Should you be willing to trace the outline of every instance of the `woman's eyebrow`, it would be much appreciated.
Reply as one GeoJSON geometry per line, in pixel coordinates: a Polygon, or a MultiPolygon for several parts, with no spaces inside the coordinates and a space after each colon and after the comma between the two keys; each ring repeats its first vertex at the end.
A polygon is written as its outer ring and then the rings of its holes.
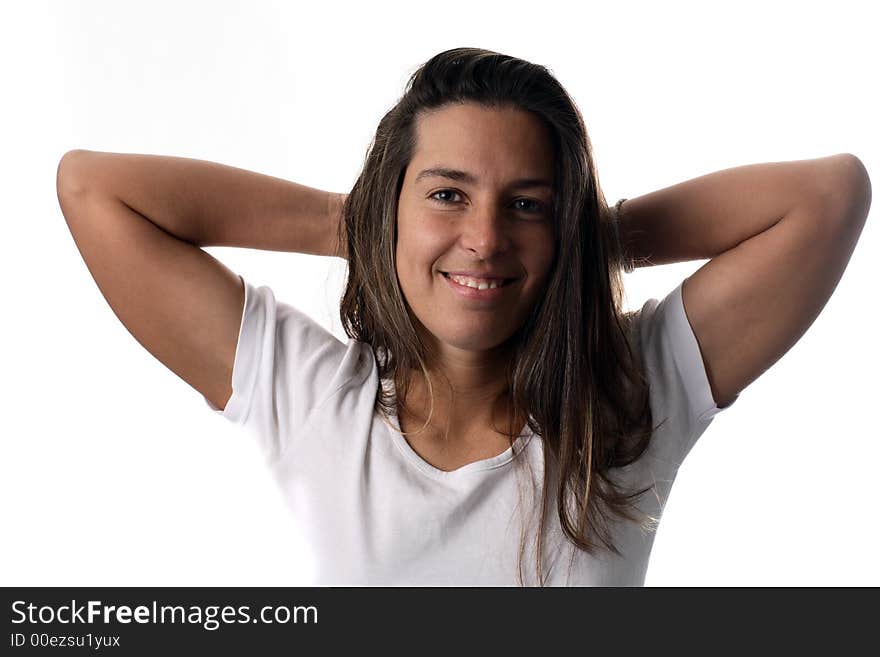
{"type": "MultiPolygon", "coordinates": [[[[471,173],[457,169],[443,166],[438,166],[422,170],[415,178],[415,184],[424,179],[432,177],[439,177],[453,180],[475,185],[479,185],[479,181],[478,177],[471,173]]],[[[535,188],[542,187],[551,191],[555,191],[551,182],[542,178],[524,178],[512,181],[509,185],[510,188],[535,188]]]]}

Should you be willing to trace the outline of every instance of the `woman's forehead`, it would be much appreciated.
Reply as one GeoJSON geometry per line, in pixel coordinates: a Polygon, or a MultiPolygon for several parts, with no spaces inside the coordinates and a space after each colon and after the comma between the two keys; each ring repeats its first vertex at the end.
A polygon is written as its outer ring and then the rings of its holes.
{"type": "Polygon", "coordinates": [[[482,150],[539,151],[552,151],[553,143],[551,131],[539,117],[531,112],[516,107],[498,108],[488,108],[472,104],[463,104],[446,107],[418,117],[415,124],[416,154],[420,151],[430,152],[446,149],[478,151],[482,150]]]}

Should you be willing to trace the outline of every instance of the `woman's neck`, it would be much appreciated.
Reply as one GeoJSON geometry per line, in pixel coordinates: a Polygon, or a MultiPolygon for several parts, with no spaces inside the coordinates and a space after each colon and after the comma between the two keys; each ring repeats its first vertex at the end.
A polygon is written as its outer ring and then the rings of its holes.
{"type": "Polygon", "coordinates": [[[431,380],[431,391],[421,373],[411,375],[406,398],[398,403],[398,418],[405,431],[416,431],[424,425],[431,411],[431,398],[433,394],[433,412],[425,432],[441,437],[448,442],[471,442],[475,440],[485,440],[487,435],[494,433],[520,431],[525,422],[524,418],[511,419],[509,415],[511,408],[506,374],[489,376],[475,370],[466,371],[456,375],[429,373],[431,380]]]}

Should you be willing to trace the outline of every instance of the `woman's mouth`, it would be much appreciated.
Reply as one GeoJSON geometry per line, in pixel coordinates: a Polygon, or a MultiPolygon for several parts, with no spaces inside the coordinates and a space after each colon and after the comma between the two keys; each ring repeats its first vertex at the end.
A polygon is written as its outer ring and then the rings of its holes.
{"type": "Polygon", "coordinates": [[[512,278],[500,279],[484,279],[462,276],[455,276],[451,275],[446,272],[440,272],[453,290],[466,299],[479,300],[493,300],[503,295],[506,289],[510,287],[512,283],[519,279],[512,278]]]}

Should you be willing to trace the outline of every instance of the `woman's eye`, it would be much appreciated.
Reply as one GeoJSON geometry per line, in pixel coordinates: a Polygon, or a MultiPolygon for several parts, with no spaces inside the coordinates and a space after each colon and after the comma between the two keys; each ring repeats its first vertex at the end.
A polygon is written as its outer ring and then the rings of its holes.
{"type": "MultiPolygon", "coordinates": [[[[517,208],[533,214],[540,213],[544,210],[544,204],[538,201],[531,199],[521,198],[514,201],[514,204],[524,203],[529,204],[526,208],[517,208]]],[[[434,201],[443,204],[454,204],[456,201],[436,197],[439,195],[444,194],[458,196],[459,192],[449,189],[444,190],[439,190],[431,195],[429,198],[434,201]]]]}
{"type": "Polygon", "coordinates": [[[536,212],[540,212],[543,208],[543,204],[537,201],[530,199],[517,199],[516,203],[522,202],[531,203],[532,211],[536,212]]]}
{"type": "Polygon", "coordinates": [[[447,200],[434,198],[439,194],[451,194],[455,195],[459,194],[453,190],[439,190],[430,196],[429,199],[437,201],[441,203],[449,203],[454,202],[447,200]]]}

